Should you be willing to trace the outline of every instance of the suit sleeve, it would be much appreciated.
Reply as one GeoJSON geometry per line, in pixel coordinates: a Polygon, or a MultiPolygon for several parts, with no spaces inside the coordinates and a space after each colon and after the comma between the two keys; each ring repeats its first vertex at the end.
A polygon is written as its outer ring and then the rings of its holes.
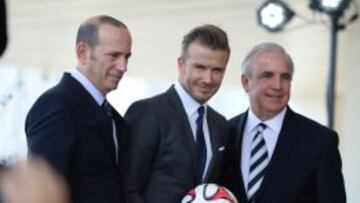
{"type": "Polygon", "coordinates": [[[344,182],[343,177],[341,170],[342,166],[340,154],[338,148],[338,137],[336,133],[333,133],[326,149],[323,154],[318,170],[317,188],[318,194],[318,203],[346,203],[346,198],[344,182]]]}
{"type": "Polygon", "coordinates": [[[140,103],[138,102],[129,107],[125,117],[128,127],[128,144],[127,156],[125,167],[125,172],[124,189],[126,202],[131,203],[138,203],[147,202],[143,198],[144,193],[147,186],[153,163],[157,151],[159,140],[159,132],[155,113],[148,103],[140,103]]]}
{"type": "Polygon", "coordinates": [[[76,129],[73,120],[74,115],[71,115],[70,110],[65,108],[64,105],[54,104],[54,102],[47,102],[43,100],[39,100],[34,106],[27,117],[25,129],[28,141],[29,151],[46,159],[57,171],[66,176],[68,173],[72,151],[75,140],[76,129]]]}

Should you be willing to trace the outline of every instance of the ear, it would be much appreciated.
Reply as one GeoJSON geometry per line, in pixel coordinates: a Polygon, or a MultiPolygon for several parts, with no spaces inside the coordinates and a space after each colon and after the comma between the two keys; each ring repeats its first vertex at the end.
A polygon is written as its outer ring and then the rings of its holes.
{"type": "Polygon", "coordinates": [[[87,64],[87,62],[90,56],[91,52],[90,47],[85,43],[81,42],[76,45],[76,53],[79,64],[83,65],[87,64]]]}
{"type": "Polygon", "coordinates": [[[181,69],[182,71],[185,64],[185,61],[183,57],[179,56],[181,57],[178,57],[177,63],[179,72],[181,72],[181,69]]]}
{"type": "Polygon", "coordinates": [[[241,82],[244,89],[248,94],[249,91],[249,80],[250,80],[248,76],[245,76],[243,73],[241,76],[241,82]]]}

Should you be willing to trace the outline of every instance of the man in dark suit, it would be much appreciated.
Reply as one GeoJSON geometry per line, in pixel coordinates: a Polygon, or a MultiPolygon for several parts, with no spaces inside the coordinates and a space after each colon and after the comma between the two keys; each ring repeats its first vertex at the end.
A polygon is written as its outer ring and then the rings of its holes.
{"type": "Polygon", "coordinates": [[[193,29],[184,37],[182,45],[182,53],[178,60],[178,67],[179,73],[178,82],[164,93],[151,98],[135,102],[129,108],[125,116],[129,129],[129,148],[127,156],[129,160],[127,164],[124,188],[127,202],[136,203],[175,203],[180,201],[190,189],[203,182],[215,182],[219,175],[223,159],[224,147],[224,140],[226,132],[226,119],[207,105],[207,101],[216,93],[221,84],[229,57],[230,50],[226,33],[215,25],[204,25],[193,29]]]}
{"type": "Polygon", "coordinates": [[[120,203],[122,198],[121,190],[123,158],[124,154],[124,120],[106,100],[106,94],[117,88],[119,82],[127,69],[127,63],[131,53],[131,36],[126,26],[121,22],[109,16],[96,16],[85,21],[79,28],[76,41],[76,54],[78,61],[77,67],[69,73],[65,73],[59,84],[43,93],[31,108],[27,116],[25,127],[30,152],[42,156],[59,172],[65,177],[70,188],[72,203],[120,203]]]}
{"type": "Polygon", "coordinates": [[[225,185],[232,190],[241,203],[249,202],[266,203],[345,203],[346,199],[343,178],[341,170],[341,160],[338,148],[338,137],[336,132],[318,123],[292,111],[288,105],[291,82],[294,70],[293,63],[290,57],[282,47],[273,43],[264,43],[255,47],[245,59],[243,63],[241,82],[250,99],[250,106],[249,110],[230,120],[229,151],[225,172],[227,176],[225,185]]]}

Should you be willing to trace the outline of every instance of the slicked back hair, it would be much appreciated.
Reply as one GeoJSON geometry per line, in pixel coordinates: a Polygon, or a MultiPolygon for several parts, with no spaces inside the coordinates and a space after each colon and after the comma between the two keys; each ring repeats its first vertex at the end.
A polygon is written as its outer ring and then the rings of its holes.
{"type": "Polygon", "coordinates": [[[182,57],[186,57],[187,52],[189,45],[193,42],[197,42],[214,50],[218,49],[227,51],[230,56],[230,48],[227,35],[225,31],[224,31],[220,28],[214,25],[208,24],[205,25],[196,27],[183,37],[182,46],[182,50],[181,55],[182,57]]]}
{"type": "Polygon", "coordinates": [[[101,15],[90,18],[83,23],[79,27],[76,39],[76,44],[82,42],[90,46],[91,50],[92,49],[97,45],[99,41],[98,36],[98,31],[100,26],[104,24],[109,24],[119,28],[123,28],[127,29],[127,26],[122,22],[110,16],[104,15],[101,15]]]}
{"type": "Polygon", "coordinates": [[[274,52],[282,54],[287,60],[291,71],[291,75],[293,75],[294,71],[294,67],[293,62],[290,56],[283,47],[278,44],[269,42],[265,42],[258,45],[254,47],[246,57],[243,62],[242,65],[242,73],[246,76],[251,76],[253,71],[253,67],[254,62],[257,58],[259,56],[265,53],[272,52],[274,52]]]}

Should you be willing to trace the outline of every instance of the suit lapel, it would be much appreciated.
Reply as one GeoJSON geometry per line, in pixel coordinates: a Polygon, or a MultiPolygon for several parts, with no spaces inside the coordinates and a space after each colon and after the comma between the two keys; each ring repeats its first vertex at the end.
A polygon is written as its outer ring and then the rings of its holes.
{"type": "MultiPolygon", "coordinates": [[[[102,121],[102,133],[101,135],[104,141],[108,147],[107,148],[112,160],[114,160],[114,164],[116,164],[115,146],[113,135],[113,131],[112,120],[107,115],[106,117],[101,119],[102,121]]],[[[117,124],[116,127],[117,129],[117,124]]],[[[117,133],[116,135],[118,136],[117,133]]]]}
{"type": "Polygon", "coordinates": [[[240,186],[240,191],[241,199],[247,199],[247,196],[245,188],[245,184],[243,180],[241,168],[242,166],[241,158],[242,150],[242,143],[244,131],[245,126],[248,114],[248,112],[247,110],[244,114],[240,115],[238,121],[237,125],[235,138],[236,138],[234,143],[232,143],[235,150],[233,150],[237,153],[235,157],[239,157],[237,158],[239,159],[235,160],[237,168],[236,166],[236,168],[238,176],[236,177],[239,182],[240,186]]]}
{"type": "Polygon", "coordinates": [[[213,173],[210,172],[214,171],[218,171],[216,169],[218,166],[219,153],[219,147],[223,147],[222,137],[221,136],[221,135],[226,132],[218,124],[215,119],[215,115],[212,114],[216,113],[208,106],[207,115],[207,120],[209,129],[209,133],[212,151],[212,158],[209,165],[206,173],[205,180],[210,180],[213,173]]]}
{"type": "Polygon", "coordinates": [[[296,116],[294,112],[288,107],[284,120],[274,152],[267,169],[263,182],[259,191],[258,200],[261,201],[261,199],[266,192],[266,191],[277,178],[276,175],[280,175],[279,169],[282,168],[282,164],[284,163],[284,159],[289,155],[300,135],[300,131],[297,127],[295,119],[296,116]]]}
{"type": "Polygon", "coordinates": [[[195,145],[194,138],[188,118],[180,98],[177,93],[174,87],[175,86],[171,86],[169,90],[165,93],[168,99],[169,105],[173,108],[176,115],[173,116],[173,119],[177,119],[176,123],[181,123],[182,127],[179,129],[183,129],[184,135],[186,138],[188,145],[183,147],[189,147],[189,152],[190,150],[193,165],[193,169],[192,178],[195,182],[196,178],[197,171],[196,150],[195,145]]]}
{"type": "MultiPolygon", "coordinates": [[[[112,107],[113,114],[113,118],[115,123],[116,131],[116,135],[118,143],[118,151],[117,149],[118,157],[118,164],[116,164],[119,169],[120,169],[122,164],[124,163],[125,158],[126,142],[127,144],[126,137],[125,126],[125,122],[122,116],[112,107]]],[[[114,149],[115,151],[115,148],[114,149]]]]}
{"type": "Polygon", "coordinates": [[[111,119],[103,112],[98,104],[95,100],[85,88],[75,79],[68,73],[64,73],[63,77],[60,83],[62,85],[69,89],[74,96],[73,98],[80,101],[77,103],[81,104],[81,108],[87,108],[92,112],[97,115],[92,118],[83,118],[86,119],[93,119],[95,123],[101,125],[102,131],[101,135],[105,143],[108,147],[107,148],[110,155],[116,165],[115,158],[115,148],[112,133],[112,126],[111,119]]]}

